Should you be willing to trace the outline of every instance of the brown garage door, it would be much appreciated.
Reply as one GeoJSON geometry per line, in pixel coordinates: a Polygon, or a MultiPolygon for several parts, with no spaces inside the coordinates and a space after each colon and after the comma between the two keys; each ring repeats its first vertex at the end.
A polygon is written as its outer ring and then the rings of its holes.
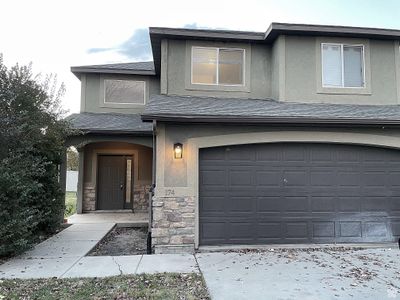
{"type": "Polygon", "coordinates": [[[233,244],[304,243],[388,242],[397,239],[400,235],[400,152],[392,149],[363,146],[332,144],[279,143],[275,144],[258,144],[200,149],[199,216],[200,245],[233,244]]]}

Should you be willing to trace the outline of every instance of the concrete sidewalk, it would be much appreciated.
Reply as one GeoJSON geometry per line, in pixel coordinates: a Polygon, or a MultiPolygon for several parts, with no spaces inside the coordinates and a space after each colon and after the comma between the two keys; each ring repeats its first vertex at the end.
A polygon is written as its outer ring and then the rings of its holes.
{"type": "Polygon", "coordinates": [[[37,278],[60,277],[79,261],[115,226],[115,223],[104,223],[100,224],[74,224],[52,237],[39,244],[32,249],[17,257],[8,261],[0,266],[0,278],[37,278]]]}
{"type": "Polygon", "coordinates": [[[85,256],[115,225],[115,223],[97,223],[95,224],[74,224],[56,235],[38,245],[33,249],[16,258],[10,260],[0,266],[0,278],[50,278],[54,277],[58,278],[71,277],[102,277],[126,274],[170,272],[186,273],[199,272],[194,255],[188,255],[171,254],[159,255],[107,256],[85,256]]]}

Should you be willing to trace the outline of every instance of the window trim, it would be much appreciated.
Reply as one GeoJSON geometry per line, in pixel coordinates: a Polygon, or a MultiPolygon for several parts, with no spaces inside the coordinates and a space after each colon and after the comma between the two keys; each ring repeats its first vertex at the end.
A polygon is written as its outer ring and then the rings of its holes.
{"type": "Polygon", "coordinates": [[[335,95],[361,95],[365,96],[368,95],[372,95],[372,82],[371,49],[370,40],[366,38],[333,37],[319,36],[315,38],[315,46],[314,50],[315,62],[314,66],[315,68],[315,78],[314,76],[316,93],[318,94],[335,95]],[[322,86],[322,58],[321,43],[336,44],[346,44],[351,45],[355,44],[364,45],[364,51],[365,77],[364,88],[330,88],[322,86]]]}
{"type": "Polygon", "coordinates": [[[366,87],[366,75],[365,68],[366,70],[365,55],[365,45],[363,44],[336,43],[325,42],[321,42],[321,82],[322,88],[326,88],[349,89],[365,89],[366,87]],[[346,47],[361,47],[362,51],[362,77],[363,75],[362,81],[363,85],[358,87],[350,86],[345,86],[344,83],[344,48],[346,47]],[[326,45],[340,46],[341,56],[341,86],[329,85],[325,85],[324,82],[324,70],[323,51],[323,47],[326,45]]]}
{"type": "Polygon", "coordinates": [[[242,48],[232,47],[216,47],[198,46],[192,45],[191,48],[191,54],[190,59],[191,57],[190,68],[190,81],[191,85],[213,86],[230,87],[242,87],[246,86],[245,68],[246,66],[246,49],[242,48]],[[216,83],[195,83],[193,80],[193,53],[195,48],[200,49],[215,49],[217,53],[216,58],[216,83]],[[220,84],[219,81],[219,53],[221,49],[224,50],[237,50],[242,51],[242,83],[240,84],[220,84]]]}
{"type": "Polygon", "coordinates": [[[129,108],[142,107],[146,105],[147,91],[148,86],[146,81],[144,80],[138,80],[134,79],[117,77],[118,78],[106,76],[102,76],[100,88],[101,88],[100,97],[100,106],[102,107],[117,108],[129,108]],[[139,82],[143,84],[143,102],[139,103],[115,102],[110,102],[106,101],[106,87],[105,83],[107,80],[114,81],[132,81],[139,82]]]}

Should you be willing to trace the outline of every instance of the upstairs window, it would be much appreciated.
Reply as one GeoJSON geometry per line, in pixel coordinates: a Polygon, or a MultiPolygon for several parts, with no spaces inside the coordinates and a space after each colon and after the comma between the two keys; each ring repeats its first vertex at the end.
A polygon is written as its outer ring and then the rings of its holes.
{"type": "Polygon", "coordinates": [[[192,47],[192,66],[191,71],[192,84],[219,85],[235,86],[236,85],[244,85],[244,61],[245,49],[225,48],[197,47],[192,47]]]}
{"type": "Polygon", "coordinates": [[[336,44],[324,43],[321,45],[322,51],[322,81],[323,87],[346,88],[360,88],[365,86],[365,79],[364,46],[360,45],[354,45],[336,44]]]}
{"type": "Polygon", "coordinates": [[[141,105],[145,104],[145,81],[124,80],[104,79],[104,103],[109,104],[137,104],[141,105]]]}

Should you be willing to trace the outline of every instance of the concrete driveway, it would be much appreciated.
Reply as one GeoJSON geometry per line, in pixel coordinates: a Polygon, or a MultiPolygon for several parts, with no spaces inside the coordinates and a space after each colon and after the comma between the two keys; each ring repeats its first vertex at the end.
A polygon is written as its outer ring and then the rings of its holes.
{"type": "Polygon", "coordinates": [[[400,299],[400,252],[398,248],[387,248],[356,250],[327,248],[318,250],[308,249],[291,249],[258,251],[254,250],[235,252],[211,253],[201,253],[196,255],[199,266],[205,278],[206,283],[213,299],[272,299],[316,299],[320,300],[329,299],[400,299]]]}

